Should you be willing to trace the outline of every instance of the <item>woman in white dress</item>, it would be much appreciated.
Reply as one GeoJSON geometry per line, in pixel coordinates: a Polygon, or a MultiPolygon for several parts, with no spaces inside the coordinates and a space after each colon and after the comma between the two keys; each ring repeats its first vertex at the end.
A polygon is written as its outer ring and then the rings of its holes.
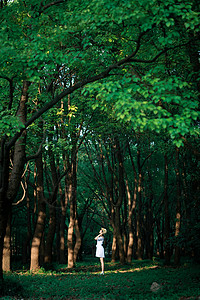
{"type": "Polygon", "coordinates": [[[103,246],[104,240],[104,235],[107,231],[105,228],[101,228],[100,232],[99,230],[99,235],[95,237],[96,242],[97,240],[96,251],[96,257],[99,257],[100,259],[101,264],[101,268],[102,272],[99,274],[104,275],[104,260],[105,256],[104,245],[103,246]]]}

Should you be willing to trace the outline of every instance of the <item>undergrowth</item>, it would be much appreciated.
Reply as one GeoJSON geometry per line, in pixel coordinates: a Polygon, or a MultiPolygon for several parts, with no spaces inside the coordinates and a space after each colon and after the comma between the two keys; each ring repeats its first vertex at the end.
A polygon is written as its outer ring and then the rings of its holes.
{"type": "Polygon", "coordinates": [[[178,299],[182,300],[187,299],[200,299],[200,269],[198,265],[189,264],[185,264],[177,268],[173,267],[166,267],[159,262],[147,260],[141,261],[134,261],[130,264],[122,265],[105,261],[105,275],[100,277],[100,266],[97,260],[92,259],[77,263],[76,267],[72,270],[67,269],[65,265],[52,265],[45,268],[41,268],[38,272],[32,273],[24,267],[21,269],[17,268],[12,272],[4,274],[4,288],[2,297],[0,299],[10,300],[11,299],[73,299],[115,299],[119,300],[138,299],[178,299]]]}

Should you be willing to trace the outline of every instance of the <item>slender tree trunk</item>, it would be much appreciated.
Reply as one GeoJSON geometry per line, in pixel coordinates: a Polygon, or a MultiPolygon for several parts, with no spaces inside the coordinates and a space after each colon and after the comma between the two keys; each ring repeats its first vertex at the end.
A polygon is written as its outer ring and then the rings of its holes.
{"type": "MultiPolygon", "coordinates": [[[[76,218],[76,208],[77,210],[76,203],[76,155],[74,155],[72,154],[72,159],[71,170],[68,175],[69,180],[68,187],[68,195],[70,207],[70,219],[68,231],[68,268],[73,268],[74,266],[74,240],[74,233],[76,218]]],[[[75,152],[72,151],[72,153],[75,153],[75,152]]]]}
{"type": "Polygon", "coordinates": [[[38,209],[38,215],[37,222],[32,242],[31,253],[31,259],[30,270],[35,271],[40,268],[39,260],[39,256],[40,252],[39,252],[44,232],[45,221],[46,215],[46,204],[44,199],[43,188],[43,170],[42,153],[41,153],[36,160],[37,172],[37,189],[38,209]]]}
{"type": "Polygon", "coordinates": [[[133,204],[131,201],[131,197],[128,185],[128,183],[127,181],[126,188],[127,186],[128,204],[128,227],[129,237],[128,241],[127,258],[127,262],[129,262],[130,263],[132,259],[133,253],[134,234],[133,229],[133,224],[132,220],[133,216],[133,211],[134,213],[136,205],[137,191],[137,186],[135,183],[133,199],[133,204]]]}
{"type": "Polygon", "coordinates": [[[56,226],[56,215],[55,206],[54,208],[53,206],[49,208],[49,225],[47,237],[46,236],[45,253],[44,262],[47,263],[52,263],[52,251],[54,238],[55,234],[56,226]]]}
{"type": "Polygon", "coordinates": [[[118,165],[118,197],[117,202],[115,208],[115,220],[116,234],[117,242],[119,249],[119,255],[120,263],[124,264],[125,262],[125,255],[124,251],[123,242],[121,231],[120,212],[121,207],[124,199],[124,177],[123,158],[122,153],[119,142],[118,137],[115,137],[116,157],[117,157],[118,165]]]}
{"type": "Polygon", "coordinates": [[[55,193],[54,197],[50,198],[49,203],[49,224],[48,231],[46,239],[45,250],[44,262],[47,263],[52,263],[52,258],[53,244],[56,228],[56,212],[55,208],[56,198],[57,193],[56,194],[55,192],[55,188],[57,192],[58,189],[57,183],[58,179],[56,168],[55,159],[52,150],[50,145],[49,150],[50,165],[52,178],[53,184],[53,193],[55,193]]]}
{"type": "Polygon", "coordinates": [[[168,159],[167,154],[165,154],[164,159],[165,178],[164,179],[164,202],[165,212],[164,237],[164,244],[165,260],[165,264],[168,265],[170,264],[170,259],[171,255],[170,252],[169,239],[168,241],[170,234],[170,222],[168,198],[168,159]]]}
{"type": "MultiPolygon", "coordinates": [[[[23,264],[26,264],[30,255],[30,243],[32,235],[31,226],[31,217],[30,204],[29,191],[28,186],[27,184],[26,197],[26,217],[27,227],[27,231],[24,243],[23,244],[23,253],[22,260],[23,264]]],[[[30,174],[30,170],[28,170],[28,173],[27,180],[29,180],[30,174]]]]}
{"type": "Polygon", "coordinates": [[[160,223],[160,219],[157,218],[156,221],[156,232],[157,236],[156,247],[156,253],[161,259],[161,234],[160,223]]]}
{"type": "Polygon", "coordinates": [[[10,205],[9,200],[6,196],[7,189],[9,177],[8,173],[9,169],[9,154],[8,148],[7,150],[5,146],[5,142],[2,138],[1,143],[1,151],[0,156],[1,154],[0,161],[0,195],[0,291],[2,290],[3,280],[3,272],[2,265],[3,257],[3,253],[4,237],[6,233],[6,228],[8,220],[8,215],[10,210],[10,205]]]}
{"type": "Polygon", "coordinates": [[[114,230],[113,234],[112,247],[112,251],[111,262],[115,262],[116,261],[117,247],[117,240],[115,230],[114,230]]]}
{"type": "Polygon", "coordinates": [[[74,203],[71,199],[70,204],[70,221],[68,229],[68,268],[73,268],[74,266],[74,254],[73,241],[73,237],[75,222],[75,212],[74,203]]]}
{"type": "Polygon", "coordinates": [[[123,264],[125,263],[125,257],[123,243],[120,227],[121,227],[120,224],[120,209],[121,208],[117,207],[116,206],[115,219],[116,235],[118,247],[119,249],[119,255],[120,263],[123,264]]]}
{"type": "Polygon", "coordinates": [[[147,238],[146,249],[147,257],[148,259],[152,259],[154,250],[154,238],[153,233],[154,229],[153,214],[152,210],[153,194],[152,179],[151,175],[151,171],[149,169],[149,165],[148,167],[148,172],[149,186],[148,190],[149,190],[147,207],[148,207],[146,223],[146,234],[147,238]]]}
{"type": "MultiPolygon", "coordinates": [[[[127,215],[127,202],[126,189],[124,183],[124,179],[123,179],[122,183],[123,187],[122,185],[122,190],[124,202],[124,212],[122,209],[123,223],[122,231],[124,247],[124,253],[126,259],[127,256],[127,248],[128,244],[127,235],[127,224],[128,220],[127,215]]],[[[124,167],[123,165],[123,169],[124,171],[124,167]]],[[[124,175],[124,172],[123,173],[124,175]]]]}
{"type": "Polygon", "coordinates": [[[6,233],[4,239],[3,257],[3,271],[7,271],[5,272],[11,271],[11,211],[9,214],[6,230],[6,233]]]}
{"type": "Polygon", "coordinates": [[[56,258],[59,263],[60,261],[60,217],[61,213],[60,209],[58,210],[57,208],[56,215],[56,250],[55,248],[56,254],[56,258]]]}
{"type": "Polygon", "coordinates": [[[81,237],[78,223],[77,214],[77,210],[76,203],[73,199],[70,204],[70,221],[68,229],[68,268],[73,268],[75,263],[77,259],[77,256],[81,246],[81,237]],[[76,239],[75,244],[74,246],[74,229],[75,231],[75,235],[76,239]]]}
{"type": "Polygon", "coordinates": [[[81,247],[82,242],[81,237],[79,226],[79,224],[77,219],[76,217],[75,224],[75,230],[76,242],[74,248],[74,263],[76,263],[78,254],[81,247]]]}
{"type": "Polygon", "coordinates": [[[137,213],[137,234],[136,232],[137,240],[137,246],[136,255],[138,260],[142,260],[143,258],[143,252],[142,243],[141,228],[142,224],[141,223],[141,213],[140,209],[137,213]]]}
{"type": "Polygon", "coordinates": [[[138,261],[143,259],[143,255],[142,238],[142,215],[141,217],[142,211],[142,178],[140,160],[140,150],[138,150],[137,155],[137,161],[139,174],[138,187],[138,203],[137,220],[137,249],[136,253],[138,261]]]}
{"type": "Polygon", "coordinates": [[[129,236],[128,244],[127,255],[127,262],[130,263],[131,263],[133,254],[133,250],[134,238],[133,226],[132,221],[132,216],[129,216],[128,220],[129,236]]]}
{"type": "Polygon", "coordinates": [[[124,251],[124,255],[126,259],[127,255],[127,248],[128,244],[126,243],[128,243],[126,229],[127,221],[127,219],[125,224],[125,220],[123,221],[122,234],[123,245],[124,251]]]}
{"type": "Polygon", "coordinates": [[[65,200],[60,200],[62,201],[61,204],[61,211],[60,228],[60,253],[59,262],[62,264],[66,264],[67,259],[66,261],[65,250],[65,228],[66,224],[65,226],[66,216],[66,211],[65,200]]]}
{"type": "Polygon", "coordinates": [[[79,250],[81,246],[81,237],[79,229],[78,219],[77,212],[77,155],[76,142],[76,138],[72,137],[74,138],[74,143],[71,156],[71,167],[68,175],[69,181],[69,191],[68,196],[70,207],[70,219],[68,231],[68,268],[73,268],[76,261],[79,250]],[[75,246],[73,240],[74,236],[74,229],[75,231],[75,235],[76,239],[75,246]]]}
{"type": "MultiPolygon", "coordinates": [[[[179,149],[176,149],[176,187],[177,191],[176,196],[177,203],[176,204],[176,215],[175,232],[175,237],[178,238],[180,232],[181,222],[181,213],[180,190],[180,177],[179,160],[179,149]]],[[[175,265],[179,265],[180,263],[180,248],[177,244],[175,247],[175,251],[174,260],[175,265]]]]}
{"type": "Polygon", "coordinates": [[[126,186],[128,198],[128,224],[129,238],[128,245],[127,258],[127,262],[131,262],[133,254],[134,237],[133,224],[133,213],[134,213],[136,208],[137,192],[137,185],[138,187],[137,178],[137,174],[130,147],[129,142],[127,143],[128,147],[128,150],[131,161],[132,166],[133,170],[134,178],[134,188],[133,201],[131,201],[131,197],[127,179],[126,180],[126,186]]]}

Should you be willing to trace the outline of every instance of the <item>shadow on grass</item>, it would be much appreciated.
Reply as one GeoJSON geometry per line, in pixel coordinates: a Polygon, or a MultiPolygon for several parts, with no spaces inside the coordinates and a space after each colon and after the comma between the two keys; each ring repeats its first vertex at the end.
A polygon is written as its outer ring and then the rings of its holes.
{"type": "MultiPolygon", "coordinates": [[[[129,263],[122,264],[118,262],[113,263],[107,260],[105,260],[105,271],[110,273],[115,272],[128,272],[136,270],[141,270],[145,268],[147,269],[152,267],[153,268],[160,266],[163,263],[154,262],[151,260],[136,261],[136,260],[129,263]]],[[[83,262],[79,262],[73,269],[68,269],[66,265],[61,266],[57,265],[45,266],[46,271],[50,270],[54,270],[55,272],[62,273],[73,273],[77,274],[82,273],[99,273],[100,271],[100,263],[98,260],[90,259],[92,260],[87,260],[83,262]]]]}
{"type": "Polygon", "coordinates": [[[78,262],[74,269],[68,269],[66,265],[53,264],[46,266],[35,272],[32,273],[24,268],[21,271],[20,268],[12,272],[5,274],[5,282],[4,293],[7,297],[0,299],[49,299],[63,299],[67,300],[78,299],[116,299],[120,300],[139,299],[168,299],[172,300],[183,299],[196,299],[200,296],[199,283],[200,275],[198,266],[190,265],[184,265],[178,268],[163,266],[163,261],[152,261],[148,260],[138,261],[132,261],[132,263],[123,265],[118,262],[112,263],[107,259],[105,259],[105,276],[99,276],[100,268],[100,264],[98,259],[87,259],[82,262],[78,262]],[[151,287],[157,285],[159,289],[155,291],[151,287]]]}
{"type": "Polygon", "coordinates": [[[5,299],[4,296],[9,295],[9,297],[21,297],[22,294],[24,294],[24,290],[21,284],[15,280],[15,279],[11,277],[12,278],[6,278],[6,280],[4,280],[3,285],[1,289],[0,295],[0,299],[5,299]]]}

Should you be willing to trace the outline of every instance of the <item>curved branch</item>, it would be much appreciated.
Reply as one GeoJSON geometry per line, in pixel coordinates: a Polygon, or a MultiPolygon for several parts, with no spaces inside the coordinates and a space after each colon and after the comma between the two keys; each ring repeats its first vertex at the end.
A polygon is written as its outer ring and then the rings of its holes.
{"type": "Polygon", "coordinates": [[[107,67],[104,71],[99,73],[100,74],[95,75],[78,82],[72,86],[68,88],[58,95],[52,100],[45,105],[39,110],[24,124],[25,126],[26,127],[22,128],[20,132],[16,133],[14,137],[8,142],[7,146],[8,148],[12,147],[25,129],[29,126],[44,113],[50,109],[62,99],[68,95],[81,88],[88,84],[108,77],[111,76],[110,72],[115,69],[129,62],[142,62],[147,63],[154,62],[163,54],[167,51],[171,50],[184,45],[188,44],[188,43],[170,48],[165,49],[158,54],[152,59],[147,61],[136,59],[133,60],[133,58],[139,50],[140,44],[141,39],[146,32],[144,32],[139,35],[137,43],[137,46],[134,52],[133,52],[128,56],[117,62],[107,67]]]}
{"type": "MultiPolygon", "coordinates": [[[[23,184],[21,180],[21,184],[23,191],[23,195],[21,199],[17,202],[16,203],[12,203],[13,206],[16,206],[20,203],[25,199],[26,191],[26,189],[23,184]]],[[[27,188],[27,184],[25,182],[25,184],[27,188]]]]}
{"type": "Polygon", "coordinates": [[[189,42],[177,45],[173,47],[166,48],[158,53],[155,57],[149,60],[137,59],[130,59],[129,62],[133,62],[148,63],[152,63],[156,61],[160,56],[166,53],[170,50],[174,50],[174,49],[182,47],[187,45],[191,42],[189,40],[189,42]]]}

